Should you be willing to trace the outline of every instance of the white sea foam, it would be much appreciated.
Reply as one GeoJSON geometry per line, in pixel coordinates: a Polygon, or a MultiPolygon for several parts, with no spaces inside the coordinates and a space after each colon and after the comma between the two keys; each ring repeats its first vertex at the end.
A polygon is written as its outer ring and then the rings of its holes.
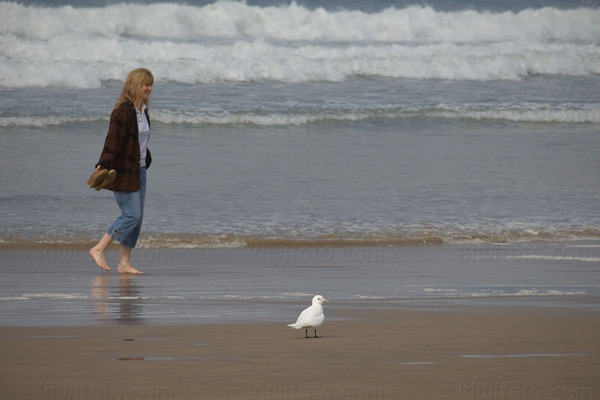
{"type": "Polygon", "coordinates": [[[428,293],[456,293],[459,292],[455,289],[448,289],[430,288],[425,288],[424,287],[423,292],[428,293]]]}
{"type": "Polygon", "coordinates": [[[74,300],[87,299],[87,296],[79,293],[25,293],[19,296],[12,296],[0,297],[1,301],[29,300],[36,299],[41,299],[64,300],[74,300]]]}
{"type": "Polygon", "coordinates": [[[549,123],[600,123],[600,109],[592,105],[562,105],[558,107],[552,107],[521,103],[508,106],[491,105],[487,108],[480,105],[465,105],[459,106],[440,105],[433,107],[409,108],[377,108],[356,110],[352,109],[325,109],[289,110],[266,112],[259,112],[252,110],[232,113],[228,112],[212,113],[203,111],[193,112],[167,112],[157,111],[153,113],[153,120],[168,124],[183,124],[202,125],[206,124],[223,125],[233,125],[244,124],[262,126],[295,125],[303,125],[316,122],[335,121],[347,122],[374,119],[387,119],[417,118],[426,117],[471,120],[478,120],[549,123]]]}
{"type": "Polygon", "coordinates": [[[569,291],[551,289],[547,289],[539,290],[534,288],[532,289],[524,289],[517,292],[513,294],[504,294],[510,296],[570,296],[585,295],[587,292],[576,290],[567,290],[569,291]]]}
{"type": "Polygon", "coordinates": [[[223,81],[258,81],[265,80],[286,82],[341,81],[353,76],[377,76],[422,79],[488,80],[506,79],[517,80],[524,76],[540,74],[582,76],[600,74],[600,50],[596,44],[600,39],[600,9],[583,8],[568,10],[549,8],[499,13],[470,11],[442,12],[426,7],[392,8],[379,12],[313,10],[294,4],[278,7],[259,7],[231,1],[220,1],[203,7],[172,4],[133,5],[118,4],[100,8],[58,8],[28,7],[10,2],[0,2],[0,87],[99,87],[103,80],[120,80],[132,66],[149,65],[159,80],[192,83],[223,81]]]}
{"type": "Polygon", "coordinates": [[[600,257],[588,257],[566,256],[542,255],[523,255],[519,256],[511,256],[507,258],[518,259],[540,260],[559,261],[568,261],[591,262],[600,262],[600,257]]]}
{"type": "Polygon", "coordinates": [[[0,127],[13,126],[28,126],[39,127],[56,126],[70,123],[89,122],[104,120],[108,121],[108,118],[99,118],[92,116],[55,116],[51,115],[49,116],[26,116],[18,117],[14,116],[8,117],[0,117],[0,127]]]}
{"type": "Polygon", "coordinates": [[[414,365],[435,365],[439,363],[437,362],[426,362],[418,361],[415,361],[411,362],[400,362],[395,364],[398,365],[405,365],[409,366],[414,365]]]}
{"type": "Polygon", "coordinates": [[[488,288],[477,287],[470,290],[461,290],[445,288],[435,288],[427,287],[422,289],[422,293],[427,296],[446,298],[451,298],[472,297],[476,298],[499,297],[531,297],[562,296],[580,296],[588,294],[585,291],[572,289],[540,288],[532,288],[520,289],[516,291],[509,291],[505,288],[494,287],[488,288]]]}
{"type": "Polygon", "coordinates": [[[359,41],[448,42],[475,43],[501,41],[538,41],[557,40],[594,42],[600,35],[600,27],[597,23],[600,10],[586,8],[563,10],[552,8],[530,9],[519,12],[490,13],[473,11],[439,12],[430,7],[413,6],[402,9],[389,8],[377,13],[367,13],[359,11],[327,11],[321,8],[312,10],[294,3],[277,7],[252,6],[238,1],[219,1],[202,7],[162,3],[142,6],[138,4],[118,4],[100,8],[75,8],[68,6],[56,8],[28,7],[11,2],[0,2],[3,18],[0,32],[41,40],[60,39],[60,35],[87,36],[110,38],[130,36],[191,40],[253,38],[293,41],[359,41]]]}
{"type": "Polygon", "coordinates": [[[492,358],[527,358],[550,357],[586,357],[590,354],[580,353],[526,353],[524,354],[494,354],[496,355],[488,354],[464,355],[461,357],[466,358],[485,359],[492,358]]]}
{"type": "MultiPolygon", "coordinates": [[[[573,105],[570,110],[563,105],[556,107],[541,106],[533,104],[515,104],[507,107],[499,106],[482,107],[481,105],[467,105],[455,106],[441,105],[434,107],[408,108],[377,108],[357,110],[353,109],[318,109],[265,111],[261,112],[254,110],[241,110],[234,112],[221,111],[217,113],[203,110],[197,110],[192,112],[172,110],[153,110],[152,121],[166,124],[209,125],[298,126],[321,122],[348,122],[375,119],[403,119],[429,117],[462,120],[477,120],[545,123],[600,123],[600,109],[592,105],[573,105]]],[[[0,117],[0,127],[17,126],[45,127],[76,123],[83,123],[100,121],[107,122],[108,117],[81,114],[73,116],[22,116],[0,117]]]]}

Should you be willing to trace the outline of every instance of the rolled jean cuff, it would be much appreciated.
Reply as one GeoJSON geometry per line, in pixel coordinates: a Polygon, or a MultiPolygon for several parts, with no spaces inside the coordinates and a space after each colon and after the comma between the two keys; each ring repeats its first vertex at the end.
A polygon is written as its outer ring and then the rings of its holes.
{"type": "Polygon", "coordinates": [[[123,213],[118,217],[107,231],[107,234],[122,245],[128,247],[135,248],[142,226],[146,187],[146,168],[142,167],[140,171],[140,189],[135,192],[124,192],[114,191],[114,198],[123,213]]]}

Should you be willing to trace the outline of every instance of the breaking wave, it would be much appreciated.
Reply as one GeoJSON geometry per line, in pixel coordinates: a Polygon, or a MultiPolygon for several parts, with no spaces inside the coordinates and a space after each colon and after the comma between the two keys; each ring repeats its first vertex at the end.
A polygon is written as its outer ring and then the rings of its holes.
{"type": "Polygon", "coordinates": [[[0,3],[0,87],[61,87],[98,88],[105,80],[121,80],[132,67],[142,65],[150,66],[158,80],[184,83],[273,81],[288,82],[342,81],[358,75],[397,78],[470,80],[518,80],[525,76],[538,75],[586,76],[600,74],[600,49],[596,44],[600,39],[600,9],[586,8],[563,10],[550,7],[498,13],[467,11],[441,12],[429,7],[413,6],[401,9],[389,8],[380,12],[312,10],[294,3],[278,7],[260,7],[232,1],[219,1],[202,7],[176,4],[117,4],[99,8],[74,8],[69,6],[53,8],[27,6],[5,1],[0,3]]]}
{"type": "MultiPolygon", "coordinates": [[[[592,104],[565,104],[557,106],[551,106],[540,104],[521,104],[481,106],[476,104],[456,106],[444,105],[416,108],[397,107],[362,109],[341,109],[311,108],[270,111],[266,110],[214,111],[198,110],[192,112],[177,110],[152,110],[152,121],[165,124],[200,125],[227,125],[276,126],[298,126],[324,122],[347,122],[391,119],[436,118],[461,120],[523,122],[538,123],[600,123],[600,108],[592,104]]],[[[0,127],[20,126],[41,127],[78,123],[100,122],[105,123],[109,120],[106,115],[82,115],[68,115],[20,116],[0,117],[0,127]]]]}
{"type": "MultiPolygon", "coordinates": [[[[345,233],[341,234],[326,234],[318,236],[301,236],[295,235],[283,236],[220,234],[152,233],[142,234],[138,243],[138,248],[157,249],[191,249],[232,248],[337,248],[424,246],[435,246],[459,244],[502,244],[536,242],[550,242],[600,239],[600,230],[592,227],[587,228],[539,229],[511,229],[494,232],[483,232],[468,230],[445,230],[441,228],[433,228],[407,232],[399,232],[364,234],[345,233]]],[[[74,249],[84,250],[92,247],[98,238],[64,237],[25,237],[7,236],[0,239],[0,250],[15,249],[69,250],[74,249]]]]}

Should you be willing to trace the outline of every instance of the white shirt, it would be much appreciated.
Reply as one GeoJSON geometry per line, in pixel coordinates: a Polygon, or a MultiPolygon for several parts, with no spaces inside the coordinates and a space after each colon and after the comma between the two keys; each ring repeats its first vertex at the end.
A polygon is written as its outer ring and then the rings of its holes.
{"type": "Polygon", "coordinates": [[[146,164],[146,155],[150,133],[150,127],[145,113],[146,107],[145,103],[142,103],[142,109],[141,113],[136,107],[137,120],[138,128],[138,137],[140,148],[140,166],[145,168],[146,164]]]}

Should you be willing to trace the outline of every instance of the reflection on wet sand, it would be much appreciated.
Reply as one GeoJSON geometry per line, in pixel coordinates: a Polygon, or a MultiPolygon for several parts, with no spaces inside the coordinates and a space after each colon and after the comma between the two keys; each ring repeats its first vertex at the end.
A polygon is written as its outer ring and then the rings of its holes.
{"type": "Polygon", "coordinates": [[[138,323],[143,320],[142,301],[140,294],[142,288],[136,278],[131,275],[120,275],[116,277],[103,275],[92,278],[91,283],[91,293],[93,318],[98,321],[115,321],[119,323],[138,323]]]}

